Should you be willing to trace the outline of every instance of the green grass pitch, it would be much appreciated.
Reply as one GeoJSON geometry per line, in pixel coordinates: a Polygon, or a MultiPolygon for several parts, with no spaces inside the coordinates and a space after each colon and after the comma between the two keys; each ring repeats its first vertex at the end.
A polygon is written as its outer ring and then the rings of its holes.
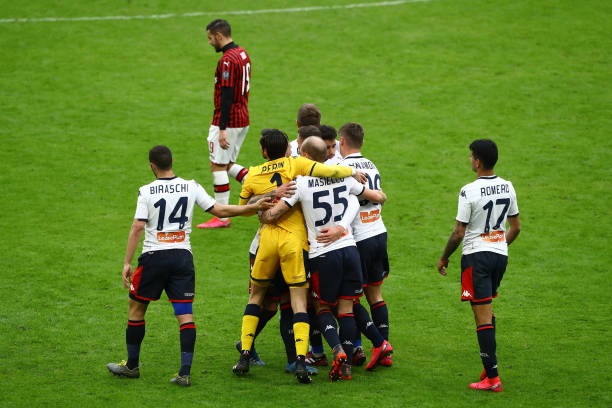
{"type": "MultiPolygon", "coordinates": [[[[0,2],[0,212],[0,407],[54,406],[347,407],[363,406],[398,407],[612,407],[610,267],[612,123],[611,92],[612,5],[598,0],[446,0],[379,2],[375,0],[222,2],[138,0],[0,2]],[[370,373],[356,367],[352,382],[330,384],[324,371],[310,387],[299,386],[293,377],[284,373],[284,355],[275,318],[256,343],[266,367],[254,367],[248,379],[231,374],[247,292],[249,244],[257,225],[256,218],[236,218],[228,230],[192,232],[197,275],[197,294],[194,309],[198,331],[192,388],[182,389],[167,383],[179,366],[178,329],[169,304],[164,299],[150,306],[139,381],[112,378],[104,364],[124,358],[127,297],[120,278],[124,250],[135,207],[137,187],[152,180],[146,153],[154,144],[166,144],[174,150],[176,174],[198,180],[212,194],[205,140],[212,112],[213,73],[218,57],[207,43],[204,25],[218,17],[230,20],[234,38],[252,57],[251,129],[238,161],[246,166],[261,163],[257,134],[265,127],[277,127],[294,136],[296,111],[304,101],[318,104],[325,123],[338,127],[349,121],[361,122],[367,131],[363,153],[378,165],[389,200],[383,210],[389,233],[391,273],[383,289],[390,311],[394,366],[370,373]],[[446,279],[437,274],[435,265],[453,225],[459,188],[474,178],[469,166],[469,142],[484,137],[495,139],[501,151],[496,173],[513,181],[517,190],[523,231],[510,250],[509,267],[496,302],[498,354],[504,393],[478,393],[467,388],[481,370],[471,310],[459,301],[459,253],[453,256],[446,279]]],[[[239,186],[232,181],[232,203],[236,203],[239,186]]],[[[209,218],[198,211],[195,224],[209,218]]]]}

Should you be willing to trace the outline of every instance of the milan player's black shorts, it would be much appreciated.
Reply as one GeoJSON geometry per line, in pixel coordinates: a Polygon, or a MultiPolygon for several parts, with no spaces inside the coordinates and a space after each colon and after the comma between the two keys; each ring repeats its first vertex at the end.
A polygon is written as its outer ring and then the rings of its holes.
{"type": "Polygon", "coordinates": [[[389,265],[387,249],[387,232],[365,239],[356,243],[360,255],[364,286],[374,286],[381,285],[383,281],[389,274],[389,265]]]}
{"type": "Polygon", "coordinates": [[[477,304],[483,304],[490,303],[494,297],[497,297],[497,292],[506,269],[508,257],[497,253],[487,251],[483,251],[461,256],[461,263],[461,300],[477,304]]]}
{"type": "Polygon", "coordinates": [[[170,249],[165,250],[145,252],[138,259],[138,266],[131,279],[130,298],[143,302],[158,300],[164,290],[171,302],[193,302],[195,287],[195,273],[192,253],[184,249],[170,249]]]}
{"type": "Polygon", "coordinates": [[[310,259],[311,283],[311,287],[315,297],[322,303],[335,306],[339,299],[358,299],[363,293],[359,255],[356,246],[350,246],[331,251],[310,259]]]}

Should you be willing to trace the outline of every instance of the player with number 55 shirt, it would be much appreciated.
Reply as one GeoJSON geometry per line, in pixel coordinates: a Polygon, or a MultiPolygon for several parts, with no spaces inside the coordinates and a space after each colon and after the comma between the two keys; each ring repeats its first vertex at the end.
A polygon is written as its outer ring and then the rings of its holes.
{"type": "MultiPolygon", "coordinates": [[[[357,332],[357,326],[353,313],[353,304],[363,293],[360,259],[350,226],[359,208],[357,196],[383,203],[387,196],[381,191],[370,190],[352,178],[322,177],[297,177],[296,182],[296,192],[292,197],[284,198],[271,209],[265,212],[261,218],[266,222],[278,221],[288,212],[300,204],[308,232],[312,292],[319,322],[319,329],[333,351],[334,357],[329,377],[333,381],[340,379],[348,380],[352,378],[351,365],[348,358],[353,352],[352,344],[357,332]],[[336,307],[338,323],[334,316],[333,307],[336,307]]],[[[327,146],[323,139],[312,135],[301,145],[301,155],[322,163],[327,157],[327,146]]]]}

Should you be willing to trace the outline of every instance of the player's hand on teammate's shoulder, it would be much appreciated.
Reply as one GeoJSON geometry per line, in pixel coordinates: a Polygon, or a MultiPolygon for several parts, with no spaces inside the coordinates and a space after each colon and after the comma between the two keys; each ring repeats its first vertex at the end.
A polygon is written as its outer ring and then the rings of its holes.
{"type": "Polygon", "coordinates": [[[278,199],[285,197],[288,198],[294,195],[297,189],[295,181],[290,181],[281,185],[276,189],[275,196],[278,199]]]}
{"type": "Polygon", "coordinates": [[[367,178],[366,174],[360,171],[354,171],[353,177],[359,182],[362,184],[366,184],[368,179],[367,178]]]}

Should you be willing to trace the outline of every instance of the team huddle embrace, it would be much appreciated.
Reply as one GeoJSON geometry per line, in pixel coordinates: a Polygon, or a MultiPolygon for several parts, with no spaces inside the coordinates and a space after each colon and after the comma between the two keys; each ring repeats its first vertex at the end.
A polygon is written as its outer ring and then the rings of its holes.
{"type": "MultiPolygon", "coordinates": [[[[321,112],[315,104],[303,104],[296,113],[297,136],[292,142],[281,129],[262,129],[258,142],[265,162],[247,168],[236,162],[250,127],[248,101],[251,82],[251,61],[247,51],[232,40],[230,24],[224,20],[213,20],[206,28],[209,44],[222,55],[215,70],[214,111],[207,139],[214,194],[210,196],[199,183],[174,175],[172,151],[161,144],[149,150],[149,164],[156,180],[139,188],[137,204],[124,259],[122,280],[129,293],[126,338],[127,360],[106,365],[113,375],[131,378],[140,377],[140,351],[145,335],[147,306],[166,292],[178,323],[181,355],[178,372],[169,381],[181,386],[190,386],[196,338],[193,304],[195,293],[195,269],[190,241],[195,206],[214,216],[196,228],[211,230],[231,227],[230,217],[257,215],[260,223],[249,249],[250,264],[249,291],[236,345],[239,357],[231,369],[236,376],[248,376],[253,366],[265,365],[254,344],[271,317],[279,314],[280,332],[287,359],[285,371],[294,375],[298,383],[307,384],[324,368],[331,382],[352,380],[356,365],[369,371],[393,365],[393,348],[389,340],[389,312],[381,290],[390,270],[387,249],[387,231],[381,213],[386,200],[377,166],[361,154],[366,132],[358,122],[348,122],[337,128],[321,123],[321,112]],[[230,177],[235,179],[241,187],[238,205],[229,205],[230,177]],[[143,236],[142,251],[135,270],[131,264],[143,236]]],[[[504,273],[507,260],[507,247],[521,231],[513,184],[494,175],[493,168],[497,159],[497,147],[491,140],[479,140],[470,145],[472,166],[479,179],[461,189],[457,224],[438,263],[438,270],[445,276],[449,257],[463,240],[462,277],[463,300],[472,302],[484,369],[480,382],[469,385],[474,389],[501,391],[495,352],[495,325],[491,304],[504,273]],[[488,192],[481,198],[476,197],[481,188],[488,192]]]]}

